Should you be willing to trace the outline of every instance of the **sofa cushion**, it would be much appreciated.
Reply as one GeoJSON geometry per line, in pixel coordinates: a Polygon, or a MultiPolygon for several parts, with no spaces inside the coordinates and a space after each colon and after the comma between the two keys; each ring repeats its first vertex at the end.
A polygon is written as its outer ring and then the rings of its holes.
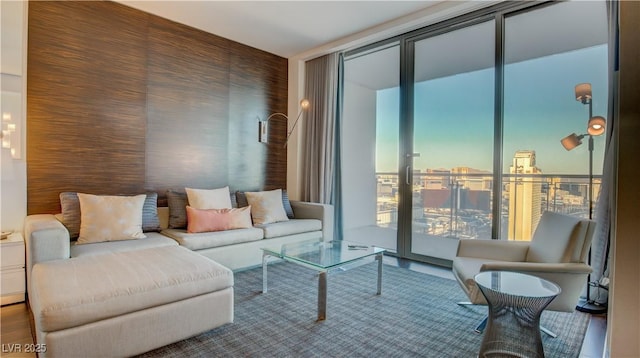
{"type": "Polygon", "coordinates": [[[169,189],[166,193],[168,207],[169,209],[169,221],[168,228],[185,228],[187,225],[187,221],[186,206],[189,204],[187,194],[184,192],[180,192],[169,189]]]}
{"type": "Polygon", "coordinates": [[[252,228],[252,222],[250,212],[250,207],[226,209],[199,209],[186,206],[188,222],[187,233],[193,233],[210,232],[237,229],[252,228]]]}
{"type": "Polygon", "coordinates": [[[34,265],[32,281],[32,294],[39,299],[33,300],[33,314],[39,328],[46,333],[78,326],[150,308],[225,289],[233,286],[233,273],[223,266],[201,255],[184,248],[175,246],[167,246],[142,250],[108,253],[97,257],[91,256],[45,262],[34,265]]]}
{"type": "Polygon", "coordinates": [[[285,221],[289,220],[283,206],[282,199],[282,191],[279,188],[278,190],[255,192],[245,192],[249,206],[251,206],[251,214],[253,222],[256,225],[268,224],[269,223],[285,221]]]}
{"type": "MultiPolygon", "coordinates": [[[[63,192],[59,195],[61,207],[61,221],[65,226],[69,232],[71,240],[74,240],[78,238],[80,230],[81,221],[80,203],[76,192],[63,192]]],[[[158,194],[154,192],[147,192],[143,208],[142,226],[143,232],[156,231],[160,231],[160,224],[157,209],[157,202],[158,194]]]]}
{"type": "Polygon", "coordinates": [[[233,207],[230,198],[229,186],[216,189],[203,189],[185,188],[190,206],[197,209],[229,209],[233,207]]]}
{"type": "Polygon", "coordinates": [[[145,201],[143,206],[142,221],[142,226],[143,232],[152,232],[154,231],[159,232],[161,229],[158,211],[158,207],[157,203],[158,195],[156,192],[147,192],[145,201]]]}
{"type": "Polygon", "coordinates": [[[162,231],[163,234],[176,240],[180,245],[193,250],[199,250],[228,245],[259,240],[263,239],[264,234],[262,229],[252,228],[200,233],[188,233],[183,229],[167,229],[162,231]]]}
{"type": "Polygon", "coordinates": [[[103,196],[78,193],[78,197],[80,201],[81,213],[81,218],[80,235],[77,240],[78,244],[85,243],[138,239],[147,237],[142,233],[142,211],[146,195],[126,196],[103,196]]]}
{"type": "MultiPolygon", "coordinates": [[[[293,220],[294,216],[294,212],[286,190],[282,189],[282,198],[283,206],[288,218],[293,220]]],[[[239,191],[235,191],[235,199],[237,203],[237,207],[245,207],[249,205],[246,196],[245,192],[239,191]]],[[[234,196],[232,193],[232,201],[234,196]]]]}
{"type": "MultiPolygon", "coordinates": [[[[166,191],[167,203],[169,210],[169,215],[168,228],[176,229],[187,228],[187,221],[186,206],[189,205],[188,197],[186,192],[181,192],[170,189],[166,191]]],[[[232,208],[238,207],[236,204],[236,197],[235,193],[230,193],[229,196],[232,208]]]]}
{"type": "Polygon", "coordinates": [[[106,253],[128,251],[138,250],[156,247],[169,246],[176,246],[179,244],[174,240],[157,232],[149,232],[144,239],[107,242],[84,244],[77,244],[76,242],[72,242],[70,249],[71,257],[75,257],[97,255],[106,253]]]}
{"type": "Polygon", "coordinates": [[[582,242],[577,242],[585,237],[584,233],[580,226],[581,222],[581,218],[550,212],[544,212],[541,217],[530,244],[526,259],[527,262],[550,263],[556,263],[577,262],[579,258],[575,257],[574,250],[579,252],[582,247],[582,242]],[[582,237],[578,234],[582,232],[582,237]]]}
{"type": "Polygon", "coordinates": [[[264,230],[264,236],[266,239],[297,234],[309,232],[322,230],[322,224],[320,220],[314,219],[292,219],[288,221],[259,225],[255,226],[264,230]]]}

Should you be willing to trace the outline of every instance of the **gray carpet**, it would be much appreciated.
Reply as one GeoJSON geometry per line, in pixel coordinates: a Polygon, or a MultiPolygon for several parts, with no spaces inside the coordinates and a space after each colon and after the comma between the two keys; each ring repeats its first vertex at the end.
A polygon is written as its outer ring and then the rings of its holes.
{"type": "MultiPolygon", "coordinates": [[[[375,296],[377,264],[367,264],[347,271],[330,274],[328,281],[327,321],[316,322],[317,278],[315,272],[291,263],[277,263],[269,266],[269,292],[261,295],[262,273],[261,268],[235,273],[235,322],[189,339],[146,353],[141,357],[476,357],[483,336],[473,333],[473,329],[486,313],[486,306],[459,307],[455,302],[467,299],[456,282],[446,279],[391,266],[384,265],[382,296],[375,296]]],[[[546,357],[578,357],[589,318],[588,314],[578,312],[570,313],[543,312],[542,324],[560,335],[554,339],[542,334],[546,357]]]]}

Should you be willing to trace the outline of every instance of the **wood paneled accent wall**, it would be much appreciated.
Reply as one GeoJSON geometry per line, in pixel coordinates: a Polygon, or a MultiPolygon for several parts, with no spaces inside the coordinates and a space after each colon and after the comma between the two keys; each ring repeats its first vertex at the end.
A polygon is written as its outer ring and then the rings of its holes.
{"type": "Polygon", "coordinates": [[[33,1],[29,3],[27,89],[27,202],[29,214],[59,212],[59,192],[72,191],[100,194],[132,194],[155,190],[162,198],[168,188],[182,190],[186,187],[213,188],[229,185],[234,190],[250,190],[280,188],[286,187],[286,150],[283,146],[287,128],[284,118],[275,118],[270,123],[269,144],[258,143],[258,120],[274,112],[287,112],[287,60],[283,58],[116,3],[105,1],[33,1]]]}

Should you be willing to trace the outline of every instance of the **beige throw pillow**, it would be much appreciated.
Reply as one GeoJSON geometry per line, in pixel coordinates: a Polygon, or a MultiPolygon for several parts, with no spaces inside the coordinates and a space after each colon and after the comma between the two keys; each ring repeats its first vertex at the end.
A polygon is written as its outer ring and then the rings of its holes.
{"type": "Polygon", "coordinates": [[[231,203],[229,187],[227,186],[219,189],[202,189],[184,188],[187,194],[189,206],[198,209],[228,209],[232,208],[232,203],[231,203]]]}
{"type": "Polygon", "coordinates": [[[142,222],[143,206],[145,201],[146,195],[126,196],[102,196],[78,193],[78,197],[80,204],[81,218],[79,238],[76,243],[80,244],[145,238],[142,229],[142,222]]]}
{"type": "Polygon", "coordinates": [[[281,188],[276,190],[257,192],[245,192],[248,203],[251,207],[251,214],[254,224],[258,225],[289,220],[285,211],[282,200],[282,192],[281,188]]]}

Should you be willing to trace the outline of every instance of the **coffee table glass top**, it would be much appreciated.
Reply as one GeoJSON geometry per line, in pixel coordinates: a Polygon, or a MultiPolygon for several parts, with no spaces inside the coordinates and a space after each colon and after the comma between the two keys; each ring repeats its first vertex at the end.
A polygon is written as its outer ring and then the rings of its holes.
{"type": "Polygon", "coordinates": [[[511,295],[523,297],[549,297],[558,295],[561,290],[559,286],[552,282],[535,276],[515,272],[499,271],[486,271],[480,273],[475,276],[476,283],[486,288],[499,292],[511,295]]]}
{"type": "Polygon", "coordinates": [[[325,242],[314,240],[304,241],[289,244],[285,244],[280,247],[274,248],[262,248],[263,251],[273,256],[295,261],[312,266],[318,269],[328,269],[370,256],[374,256],[385,251],[385,249],[342,240],[337,240],[325,242]]]}

